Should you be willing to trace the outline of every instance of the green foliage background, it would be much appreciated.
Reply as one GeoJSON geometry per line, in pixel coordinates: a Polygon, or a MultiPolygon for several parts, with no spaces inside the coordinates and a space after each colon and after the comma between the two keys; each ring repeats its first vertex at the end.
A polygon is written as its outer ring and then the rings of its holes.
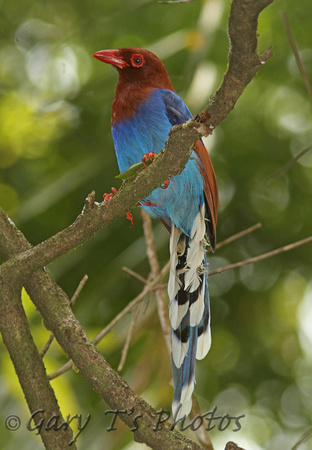
{"type": "MultiPolygon", "coordinates": [[[[110,109],[118,74],[111,68],[90,57],[97,50],[127,46],[142,46],[154,51],[164,62],[177,92],[183,97],[194,114],[200,112],[219,85],[226,69],[228,48],[227,27],[229,2],[221,0],[195,1],[189,4],[161,5],[155,0],[91,0],[12,1],[2,0],[0,21],[0,204],[34,246],[72,223],[83,207],[84,199],[91,190],[95,190],[98,202],[111,186],[120,187],[114,178],[118,171],[110,131],[110,109]]],[[[245,415],[240,432],[234,433],[234,422],[222,433],[215,427],[210,436],[217,450],[230,439],[249,450],[291,448],[311,425],[312,385],[312,287],[311,280],[312,245],[308,244],[288,253],[212,277],[210,281],[213,344],[209,355],[197,365],[196,391],[203,412],[217,406],[219,414],[245,415]]],[[[248,87],[233,111],[206,142],[214,164],[220,191],[220,212],[218,222],[218,241],[259,222],[263,225],[261,229],[217,251],[208,261],[211,270],[281,247],[311,235],[312,207],[312,150],[282,173],[275,173],[306,148],[311,147],[311,103],[287,38],[280,14],[282,8],[286,13],[308,75],[312,79],[312,0],[275,2],[261,14],[259,26],[260,53],[272,44],[275,54],[248,87]]],[[[97,234],[90,242],[58,260],[49,267],[60,286],[71,296],[85,273],[89,279],[74,307],[75,314],[92,338],[141,291],[142,284],[121,271],[124,265],[146,277],[149,273],[139,211],[136,207],[134,228],[130,229],[127,219],[117,221],[97,234]]],[[[171,408],[170,363],[155,308],[155,299],[152,295],[140,316],[122,374],[134,390],[156,408],[171,408]]],[[[83,422],[90,413],[90,423],[78,439],[78,449],[135,449],[144,447],[132,442],[132,434],[118,421],[118,431],[106,432],[112,417],[104,413],[109,409],[77,372],[71,371],[53,382],[64,415],[82,414],[83,422]]],[[[25,428],[29,414],[6,351],[2,344],[0,383],[1,444],[5,450],[42,448],[41,440],[25,428]],[[22,427],[14,433],[5,429],[4,420],[10,414],[20,415],[22,427]]],[[[112,367],[117,368],[131,319],[129,315],[104,339],[99,348],[112,367]]],[[[49,335],[27,295],[23,293],[24,304],[35,340],[41,350],[49,335]]],[[[154,229],[161,265],[168,259],[168,235],[156,221],[154,229]]],[[[54,342],[45,359],[48,372],[53,371],[68,359],[54,342]]],[[[301,446],[302,450],[312,448],[311,440],[301,446]]]]}

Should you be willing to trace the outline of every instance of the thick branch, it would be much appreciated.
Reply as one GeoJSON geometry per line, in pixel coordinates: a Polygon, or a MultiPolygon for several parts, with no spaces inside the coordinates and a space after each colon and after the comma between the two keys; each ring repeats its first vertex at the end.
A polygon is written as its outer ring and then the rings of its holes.
{"type": "MultiPolygon", "coordinates": [[[[54,416],[59,418],[59,423],[63,423],[64,419],[59,408],[58,403],[53,390],[48,380],[44,365],[33,340],[22,304],[20,296],[21,286],[12,285],[10,278],[5,276],[0,279],[0,302],[1,306],[0,313],[0,328],[3,340],[12,361],[30,411],[32,413],[40,410],[36,415],[34,421],[31,426],[43,419],[45,424],[54,416]]],[[[40,436],[44,444],[47,449],[67,448],[71,442],[71,448],[76,449],[73,438],[73,433],[70,427],[62,427],[58,430],[53,429],[48,431],[44,425],[40,431],[40,436]]]]}
{"type": "Polygon", "coordinates": [[[205,109],[201,117],[209,116],[205,123],[211,129],[215,128],[218,124],[222,122],[233,108],[246,87],[257,73],[261,67],[273,54],[273,50],[270,48],[260,56],[257,51],[257,33],[258,17],[261,11],[267,6],[273,2],[273,0],[233,0],[229,20],[229,25],[228,29],[230,41],[229,64],[222,85],[212,98],[210,103],[205,109]]]}

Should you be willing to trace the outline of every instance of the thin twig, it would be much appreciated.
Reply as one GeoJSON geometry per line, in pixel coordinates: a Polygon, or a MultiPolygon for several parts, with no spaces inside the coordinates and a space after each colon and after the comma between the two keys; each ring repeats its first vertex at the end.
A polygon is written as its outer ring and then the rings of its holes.
{"type": "Polygon", "coordinates": [[[48,338],[48,339],[41,352],[40,355],[43,358],[44,357],[51,345],[54,339],[54,335],[55,334],[51,333],[48,338]]]}
{"type": "MultiPolygon", "coordinates": [[[[83,288],[85,284],[88,279],[88,275],[84,275],[70,301],[70,305],[73,306],[75,302],[83,288]]],[[[54,338],[54,334],[52,333],[51,333],[45,345],[40,354],[42,358],[44,357],[50,347],[52,343],[54,338]]]]}
{"type": "MultiPolygon", "coordinates": [[[[160,271],[152,227],[151,219],[147,212],[142,209],[141,211],[144,233],[147,249],[147,255],[149,262],[153,278],[157,277],[160,271]]],[[[156,298],[158,314],[160,322],[166,343],[170,355],[171,349],[170,330],[170,326],[168,316],[168,308],[165,299],[166,297],[163,289],[156,289],[156,298]]]]}
{"type": "Polygon", "coordinates": [[[312,108],[312,89],[309,78],[306,71],[304,66],[297,46],[290,27],[287,16],[285,12],[281,12],[281,15],[288,39],[291,46],[300,72],[306,87],[308,94],[310,102],[311,110],[312,108]]]}
{"type": "MultiPolygon", "coordinates": [[[[224,240],[216,245],[216,249],[218,249],[233,242],[234,241],[239,239],[247,235],[260,228],[263,225],[260,223],[258,223],[229,237],[224,240]]],[[[157,285],[152,288],[151,287],[151,292],[159,289],[163,289],[167,287],[167,284],[159,284],[161,285],[157,285]]],[[[210,271],[210,275],[213,274],[210,271]]]]}
{"type": "Polygon", "coordinates": [[[148,280],[147,280],[143,277],[130,269],[128,267],[124,266],[122,268],[123,272],[124,271],[135,278],[136,278],[143,283],[146,284],[148,283],[148,280]]]}
{"type": "Polygon", "coordinates": [[[77,288],[70,301],[70,304],[72,307],[80,294],[84,286],[88,279],[88,275],[84,275],[84,276],[80,282],[77,288]]]}
{"type": "Polygon", "coordinates": [[[119,372],[123,369],[126,359],[127,354],[130,346],[131,339],[137,320],[141,307],[142,303],[141,303],[137,305],[134,315],[132,319],[129,331],[123,348],[122,353],[121,359],[118,367],[117,370],[119,372]]]}
{"type": "Polygon", "coordinates": [[[256,230],[262,226],[261,223],[258,223],[238,233],[233,235],[226,239],[216,245],[216,249],[218,249],[250,233],[251,233],[256,230]]]}
{"type": "Polygon", "coordinates": [[[190,3],[194,1],[196,0],[179,0],[175,1],[167,0],[169,1],[162,0],[164,1],[160,0],[157,2],[160,4],[177,4],[190,3]]]}
{"type": "Polygon", "coordinates": [[[305,432],[297,443],[293,446],[291,450],[295,450],[299,448],[299,446],[308,440],[312,437],[312,427],[305,432]]]}
{"type": "Polygon", "coordinates": [[[210,272],[210,276],[217,274],[240,267],[274,256],[281,253],[286,252],[312,241],[312,236],[309,237],[304,239],[296,242],[263,254],[245,260],[216,269],[210,272]]]}
{"type": "Polygon", "coordinates": [[[162,290],[167,288],[168,284],[166,282],[165,284],[161,284],[157,285],[152,288],[151,287],[151,292],[152,292],[162,289],[162,290]]]}
{"type": "Polygon", "coordinates": [[[301,158],[312,149],[312,146],[308,146],[310,147],[307,147],[289,161],[281,167],[266,179],[266,183],[268,183],[277,178],[287,171],[291,169],[300,158],[301,158]]]}
{"type": "Polygon", "coordinates": [[[169,261],[162,269],[157,277],[152,280],[144,287],[143,291],[124,308],[98,335],[93,339],[93,343],[96,344],[101,341],[101,340],[120,320],[126,315],[139,303],[145,298],[147,294],[149,294],[152,288],[162,279],[164,275],[166,275],[169,269],[169,261]]]}

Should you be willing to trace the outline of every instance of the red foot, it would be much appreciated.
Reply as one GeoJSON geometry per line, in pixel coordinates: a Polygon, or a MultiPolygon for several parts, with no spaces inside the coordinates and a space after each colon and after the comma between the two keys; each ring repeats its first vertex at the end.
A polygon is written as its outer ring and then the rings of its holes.
{"type": "MultiPolygon", "coordinates": [[[[142,158],[142,162],[145,167],[147,167],[146,161],[148,160],[152,161],[152,160],[156,154],[157,153],[151,152],[147,153],[149,154],[144,154],[142,158]]],[[[163,185],[159,186],[163,189],[165,189],[167,188],[169,184],[169,180],[168,179],[164,181],[163,185]]],[[[149,205],[152,206],[157,206],[155,205],[149,205]]]]}
{"type": "Polygon", "coordinates": [[[111,189],[112,191],[113,192],[108,194],[106,193],[103,194],[103,199],[106,206],[107,208],[108,206],[107,204],[111,197],[112,199],[113,195],[117,193],[118,192],[116,188],[112,187],[111,189]]]}
{"type": "MultiPolygon", "coordinates": [[[[113,192],[108,194],[106,193],[103,194],[103,199],[106,207],[108,207],[107,202],[118,192],[116,188],[112,187],[111,189],[112,191],[113,192]]],[[[126,218],[131,221],[131,225],[130,227],[131,229],[134,225],[134,220],[132,215],[131,212],[128,211],[126,214],[126,218]]]]}
{"type": "Polygon", "coordinates": [[[169,179],[166,179],[160,187],[160,188],[164,189],[168,189],[167,188],[169,184],[169,179]]]}
{"type": "Polygon", "coordinates": [[[103,195],[103,199],[106,207],[108,207],[107,202],[108,204],[109,199],[113,197],[114,193],[108,193],[110,194],[104,193],[103,195]]]}
{"type": "Polygon", "coordinates": [[[153,161],[152,160],[155,155],[156,157],[156,153],[152,152],[147,153],[149,154],[144,154],[142,158],[142,162],[145,167],[147,167],[146,161],[149,160],[153,161]]]}
{"type": "Polygon", "coordinates": [[[131,228],[135,227],[134,226],[134,220],[132,215],[130,211],[129,210],[126,214],[126,218],[131,221],[130,229],[131,228]]]}

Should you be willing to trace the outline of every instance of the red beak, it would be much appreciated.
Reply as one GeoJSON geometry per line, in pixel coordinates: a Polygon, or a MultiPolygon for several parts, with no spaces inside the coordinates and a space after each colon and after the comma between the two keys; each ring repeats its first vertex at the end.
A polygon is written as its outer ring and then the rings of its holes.
{"type": "Polygon", "coordinates": [[[104,50],[96,52],[91,56],[93,56],[100,60],[104,62],[112,65],[120,69],[122,69],[127,66],[129,66],[129,64],[122,58],[120,50],[104,50]]]}

